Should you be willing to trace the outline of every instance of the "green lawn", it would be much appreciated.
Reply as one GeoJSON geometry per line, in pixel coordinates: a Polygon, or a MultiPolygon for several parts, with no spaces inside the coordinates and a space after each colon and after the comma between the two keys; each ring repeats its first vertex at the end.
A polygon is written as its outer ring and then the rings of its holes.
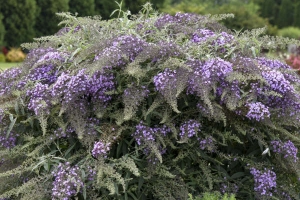
{"type": "Polygon", "coordinates": [[[4,70],[11,67],[17,66],[17,65],[21,63],[12,63],[4,62],[0,62],[0,70],[4,70]]]}

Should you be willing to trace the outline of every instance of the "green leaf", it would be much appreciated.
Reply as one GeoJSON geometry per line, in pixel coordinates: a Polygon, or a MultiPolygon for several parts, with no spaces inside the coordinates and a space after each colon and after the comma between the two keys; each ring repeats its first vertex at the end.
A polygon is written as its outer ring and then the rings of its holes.
{"type": "Polygon", "coordinates": [[[138,183],[138,191],[140,191],[144,182],[144,179],[141,177],[140,176],[138,183]]]}
{"type": "Polygon", "coordinates": [[[11,113],[9,116],[11,122],[8,128],[6,136],[6,140],[8,138],[11,132],[11,131],[13,128],[17,119],[18,118],[13,118],[13,116],[11,113]]]}
{"type": "Polygon", "coordinates": [[[244,176],[246,174],[243,172],[238,172],[234,174],[230,177],[232,179],[236,179],[244,176]]]}
{"type": "Polygon", "coordinates": [[[71,150],[75,147],[76,143],[75,143],[70,147],[69,147],[67,151],[65,153],[65,157],[69,154],[71,150]]]}

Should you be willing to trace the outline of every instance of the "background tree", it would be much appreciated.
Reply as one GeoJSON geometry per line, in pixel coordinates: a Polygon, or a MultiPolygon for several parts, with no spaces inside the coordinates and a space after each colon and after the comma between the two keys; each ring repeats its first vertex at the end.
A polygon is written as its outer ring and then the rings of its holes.
{"type": "Polygon", "coordinates": [[[69,2],[69,11],[72,13],[78,13],[78,16],[90,16],[94,15],[95,11],[95,0],[84,0],[86,1],[78,0],[73,0],[69,2]]]}
{"type": "Polygon", "coordinates": [[[294,16],[294,21],[293,25],[299,27],[300,27],[300,2],[299,2],[295,5],[294,16]]]}
{"type": "Polygon", "coordinates": [[[3,44],[4,40],[5,33],[5,29],[4,25],[2,21],[3,20],[3,16],[0,12],[0,46],[3,44]]]}
{"type": "MultiPolygon", "coordinates": [[[[6,46],[18,46],[22,43],[26,42],[30,42],[34,36],[34,28],[37,10],[36,8],[36,4],[35,0],[0,0],[0,11],[4,18],[2,19],[6,32],[4,39],[6,46]]],[[[3,27],[1,31],[1,24],[0,27],[0,42],[4,32],[2,33],[3,27]]],[[[0,18],[1,21],[1,15],[0,18]]]]}
{"type": "Polygon", "coordinates": [[[274,25],[275,23],[275,17],[278,13],[279,5],[274,2],[274,0],[260,0],[262,1],[258,1],[258,2],[260,6],[260,16],[268,19],[270,23],[274,25]]]}
{"type": "Polygon", "coordinates": [[[36,20],[35,28],[36,32],[36,36],[40,37],[41,36],[50,35],[48,34],[53,34],[59,30],[59,28],[58,24],[60,21],[58,17],[57,17],[55,13],[60,12],[65,12],[69,10],[69,0],[50,0],[46,1],[44,0],[36,0],[38,8],[38,16],[36,20]]]}
{"type": "Polygon", "coordinates": [[[278,15],[277,16],[277,25],[280,29],[281,28],[289,26],[292,26],[293,24],[294,19],[293,14],[294,16],[294,10],[293,1],[289,0],[282,0],[282,2],[280,6],[278,15]]]}
{"type": "MultiPolygon", "coordinates": [[[[94,0],[95,2],[95,13],[96,15],[100,15],[103,19],[109,19],[113,11],[119,8],[117,3],[115,1],[107,0],[94,0]]],[[[118,15],[116,14],[112,16],[115,17],[118,15]]],[[[124,5],[124,3],[121,4],[124,5]]]]}

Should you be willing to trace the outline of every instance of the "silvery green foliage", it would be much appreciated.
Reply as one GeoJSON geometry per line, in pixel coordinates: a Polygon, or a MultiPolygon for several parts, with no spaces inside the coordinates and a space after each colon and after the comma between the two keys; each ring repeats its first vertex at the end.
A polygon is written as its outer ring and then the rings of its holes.
{"type": "Polygon", "coordinates": [[[300,123],[299,76],[281,61],[263,57],[260,53],[261,48],[273,49],[284,46],[290,42],[299,42],[264,36],[263,28],[234,34],[216,21],[226,16],[203,16],[186,13],[178,13],[174,16],[154,13],[147,3],[139,15],[131,17],[128,12],[121,13],[124,17],[105,21],[96,18],[77,18],[67,13],[59,14],[65,27],[55,35],[36,39],[35,43],[22,45],[30,51],[24,63],[17,68],[9,69],[0,74],[0,160],[0,198],[23,199],[70,199],[74,198],[89,199],[187,199],[189,195],[198,196],[205,192],[218,192],[235,195],[239,199],[266,199],[271,196],[280,199],[297,199],[299,191],[299,165],[297,155],[300,142],[298,130],[300,123]]]}

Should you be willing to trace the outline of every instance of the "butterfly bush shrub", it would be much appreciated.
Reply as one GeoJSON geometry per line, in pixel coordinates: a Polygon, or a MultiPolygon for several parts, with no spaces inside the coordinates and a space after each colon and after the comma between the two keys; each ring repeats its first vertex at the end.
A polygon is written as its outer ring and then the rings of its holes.
{"type": "Polygon", "coordinates": [[[174,16],[156,13],[146,4],[140,14],[130,17],[126,11],[121,18],[104,21],[97,17],[75,17],[68,13],[59,13],[65,28],[54,35],[36,39],[34,43],[22,45],[30,51],[25,61],[17,67],[0,73],[0,198],[9,199],[188,199],[190,195],[201,198],[204,193],[219,193],[223,195],[233,195],[238,199],[299,199],[300,173],[298,160],[300,112],[299,76],[281,61],[263,57],[259,50],[283,48],[289,43],[300,43],[296,41],[262,35],[265,29],[258,29],[242,32],[232,32],[217,22],[232,15],[203,16],[189,13],[178,13],[174,16]]]}

